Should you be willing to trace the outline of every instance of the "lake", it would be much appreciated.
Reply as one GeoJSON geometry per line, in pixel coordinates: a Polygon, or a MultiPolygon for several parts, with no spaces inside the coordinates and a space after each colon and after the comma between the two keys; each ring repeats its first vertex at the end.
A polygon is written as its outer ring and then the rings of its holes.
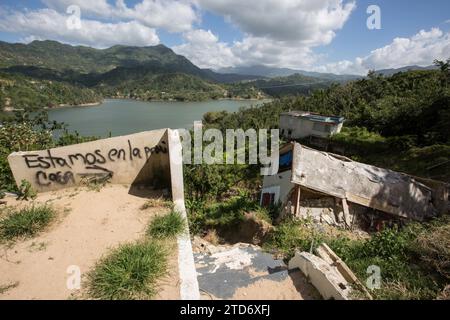
{"type": "Polygon", "coordinates": [[[225,110],[231,112],[238,111],[240,107],[247,107],[261,104],[265,101],[245,100],[226,100],[195,102],[146,102],[131,100],[108,99],[98,106],[78,107],[71,107],[48,110],[49,120],[67,123],[69,131],[77,131],[84,136],[92,136],[105,137],[109,135],[116,136],[157,129],[168,128],[176,129],[183,128],[191,128],[194,121],[201,120],[204,114],[211,111],[220,111],[225,110]]]}

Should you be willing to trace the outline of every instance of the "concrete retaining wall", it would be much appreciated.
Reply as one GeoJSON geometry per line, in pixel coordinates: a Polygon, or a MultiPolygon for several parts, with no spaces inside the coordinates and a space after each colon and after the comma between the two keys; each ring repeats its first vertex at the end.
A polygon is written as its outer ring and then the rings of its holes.
{"type": "Polygon", "coordinates": [[[88,182],[107,180],[116,184],[152,184],[159,187],[170,185],[170,173],[168,135],[167,129],[151,131],[131,135],[112,138],[47,150],[27,152],[17,152],[12,154],[7,158],[17,184],[20,185],[22,180],[28,180],[36,191],[41,192],[61,189],[88,182]]]}

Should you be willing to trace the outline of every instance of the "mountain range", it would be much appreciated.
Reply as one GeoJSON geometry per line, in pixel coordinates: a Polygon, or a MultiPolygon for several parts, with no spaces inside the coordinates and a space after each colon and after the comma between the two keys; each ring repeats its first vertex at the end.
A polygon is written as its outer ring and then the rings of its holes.
{"type": "MultiPolygon", "coordinates": [[[[336,82],[342,83],[363,78],[355,75],[340,75],[264,66],[236,67],[217,70],[202,69],[164,45],[144,47],[135,47],[118,45],[105,49],[98,49],[82,46],[73,46],[53,41],[34,41],[28,44],[0,42],[0,103],[10,107],[16,105],[24,106],[35,104],[53,106],[52,99],[64,105],[64,97],[58,96],[59,92],[54,92],[55,81],[65,88],[64,92],[76,91],[86,98],[81,101],[89,103],[91,98],[97,100],[101,97],[111,97],[132,98],[146,100],[197,100],[227,98],[261,98],[267,96],[279,96],[295,94],[306,94],[315,89],[327,87],[336,82]],[[24,98],[30,90],[34,91],[32,97],[24,98]]],[[[388,75],[422,67],[406,67],[399,69],[379,70],[378,74],[388,75]]],[[[67,102],[79,101],[72,98],[67,102]]]]}

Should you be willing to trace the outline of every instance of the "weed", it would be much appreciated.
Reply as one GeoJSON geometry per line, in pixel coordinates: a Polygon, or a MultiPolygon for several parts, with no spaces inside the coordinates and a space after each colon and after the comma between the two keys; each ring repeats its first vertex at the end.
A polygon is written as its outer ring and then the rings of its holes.
{"type": "Polygon", "coordinates": [[[49,225],[54,220],[56,216],[54,209],[46,205],[42,205],[40,206],[33,206],[16,211],[12,210],[5,215],[0,221],[0,239],[9,241],[21,237],[32,237],[49,225]]]}
{"type": "Polygon", "coordinates": [[[146,210],[150,208],[161,207],[173,209],[173,204],[171,201],[163,199],[164,198],[158,198],[156,199],[150,199],[145,202],[141,207],[140,209],[142,210],[146,210]]]}
{"type": "Polygon", "coordinates": [[[37,195],[36,191],[33,188],[30,182],[26,180],[22,180],[20,185],[17,199],[20,200],[24,200],[26,201],[30,199],[35,199],[37,195]]]}
{"type": "Polygon", "coordinates": [[[168,260],[168,252],[166,248],[162,243],[155,241],[144,241],[136,244],[131,244],[123,245],[113,251],[107,256],[102,259],[88,275],[87,279],[88,289],[88,293],[93,299],[115,300],[151,299],[157,294],[157,281],[167,274],[168,260]]]}
{"type": "Polygon", "coordinates": [[[147,230],[147,235],[159,239],[169,239],[174,238],[182,233],[185,229],[185,219],[176,211],[172,210],[169,214],[159,216],[153,219],[150,224],[147,230]]]}

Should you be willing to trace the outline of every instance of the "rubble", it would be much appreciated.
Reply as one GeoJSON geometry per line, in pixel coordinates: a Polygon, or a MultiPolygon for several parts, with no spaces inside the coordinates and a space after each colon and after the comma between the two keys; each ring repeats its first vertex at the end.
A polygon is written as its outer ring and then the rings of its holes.
{"type": "Polygon", "coordinates": [[[307,252],[298,252],[298,250],[289,263],[289,269],[291,270],[299,268],[308,279],[314,287],[318,290],[322,297],[326,300],[334,299],[335,300],[351,300],[350,296],[352,291],[352,289],[350,285],[338,270],[328,262],[321,258],[307,252]]]}
{"type": "Polygon", "coordinates": [[[323,242],[316,250],[316,255],[306,252],[301,252],[297,251],[289,263],[289,269],[292,270],[297,268],[301,270],[311,283],[319,292],[325,300],[352,300],[354,289],[362,292],[366,299],[372,300],[373,298],[364,286],[346,264],[323,242]]]}

